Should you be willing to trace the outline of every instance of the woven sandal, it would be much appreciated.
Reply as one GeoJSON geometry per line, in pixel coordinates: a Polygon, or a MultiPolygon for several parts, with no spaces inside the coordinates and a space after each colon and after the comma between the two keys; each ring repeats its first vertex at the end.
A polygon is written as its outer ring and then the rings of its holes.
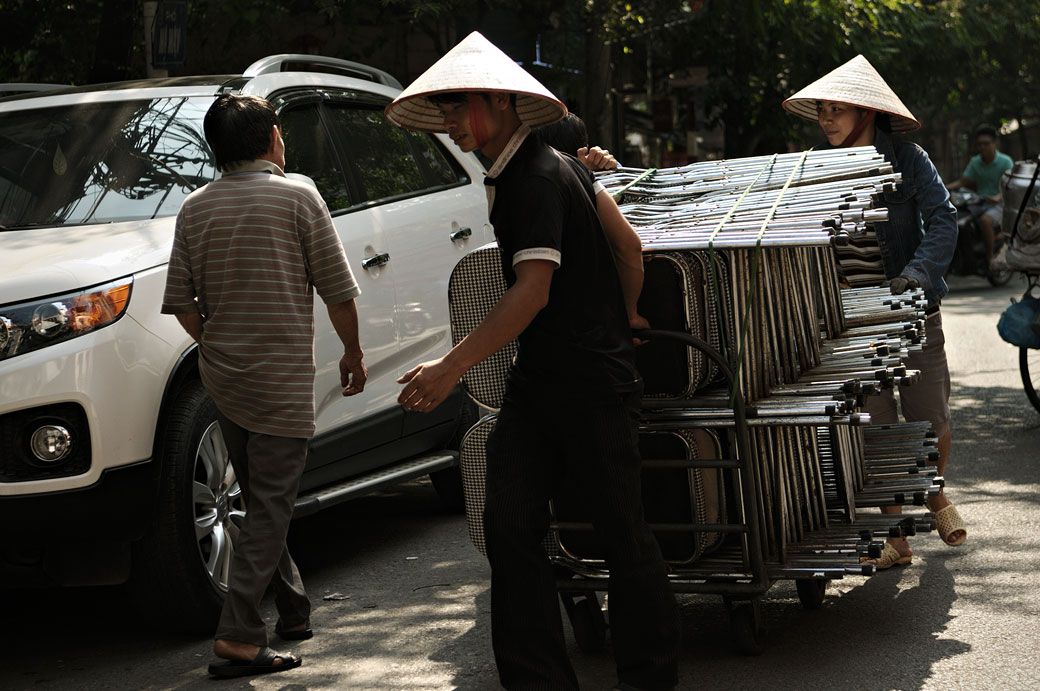
{"type": "Polygon", "coordinates": [[[876,559],[865,557],[860,558],[860,563],[873,563],[878,570],[887,569],[895,565],[908,565],[912,563],[912,556],[903,556],[889,542],[885,542],[880,557],[876,559]]]}
{"type": "Polygon", "coordinates": [[[952,503],[935,513],[936,526],[942,540],[951,546],[960,546],[966,541],[967,535],[966,525],[963,519],[952,503]],[[950,536],[960,530],[961,534],[957,539],[951,540],[950,536]]]}

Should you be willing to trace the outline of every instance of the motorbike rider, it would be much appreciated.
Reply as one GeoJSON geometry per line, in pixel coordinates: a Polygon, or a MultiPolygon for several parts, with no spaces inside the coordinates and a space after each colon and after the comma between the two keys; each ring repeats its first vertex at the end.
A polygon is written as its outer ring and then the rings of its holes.
{"type": "Polygon", "coordinates": [[[993,258],[996,233],[995,228],[999,222],[1002,212],[1001,196],[999,183],[1002,175],[1013,167],[1014,163],[1011,157],[997,150],[997,130],[991,126],[983,124],[976,128],[973,142],[977,153],[973,156],[959,179],[945,186],[949,191],[964,187],[974,190],[982,197],[982,203],[970,206],[969,210],[978,223],[987,252],[987,267],[991,266],[993,258]]]}

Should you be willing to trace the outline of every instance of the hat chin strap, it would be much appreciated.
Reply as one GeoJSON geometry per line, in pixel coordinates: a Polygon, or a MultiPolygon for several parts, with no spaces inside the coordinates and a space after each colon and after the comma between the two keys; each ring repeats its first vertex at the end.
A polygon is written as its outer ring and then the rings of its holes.
{"type": "Polygon", "coordinates": [[[477,148],[482,150],[486,145],[488,141],[488,137],[486,127],[482,118],[478,115],[476,106],[481,97],[473,93],[469,93],[467,99],[469,107],[468,111],[470,130],[476,144],[477,148]]]}
{"type": "Polygon", "coordinates": [[[863,132],[868,126],[872,126],[875,118],[876,111],[872,110],[868,110],[866,115],[861,118],[857,124],[849,134],[842,142],[839,146],[840,148],[851,147],[858,139],[863,132]]]}

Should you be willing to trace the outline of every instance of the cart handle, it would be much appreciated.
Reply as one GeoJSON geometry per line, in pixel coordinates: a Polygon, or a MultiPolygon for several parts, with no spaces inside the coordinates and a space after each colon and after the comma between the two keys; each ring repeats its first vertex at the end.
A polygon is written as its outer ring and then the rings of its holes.
{"type": "Polygon", "coordinates": [[[734,373],[732,367],[715,348],[705,341],[688,333],[653,329],[637,329],[632,332],[634,337],[643,340],[663,339],[680,341],[701,351],[716,363],[730,382],[734,383],[734,373]]]}

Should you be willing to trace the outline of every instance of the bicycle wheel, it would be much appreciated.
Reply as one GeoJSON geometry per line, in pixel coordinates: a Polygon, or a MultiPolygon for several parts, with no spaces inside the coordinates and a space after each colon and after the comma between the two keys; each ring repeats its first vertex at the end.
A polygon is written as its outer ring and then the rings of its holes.
{"type": "Polygon", "coordinates": [[[1040,412],[1040,349],[1020,347],[1020,372],[1027,397],[1035,408],[1040,412]]]}

